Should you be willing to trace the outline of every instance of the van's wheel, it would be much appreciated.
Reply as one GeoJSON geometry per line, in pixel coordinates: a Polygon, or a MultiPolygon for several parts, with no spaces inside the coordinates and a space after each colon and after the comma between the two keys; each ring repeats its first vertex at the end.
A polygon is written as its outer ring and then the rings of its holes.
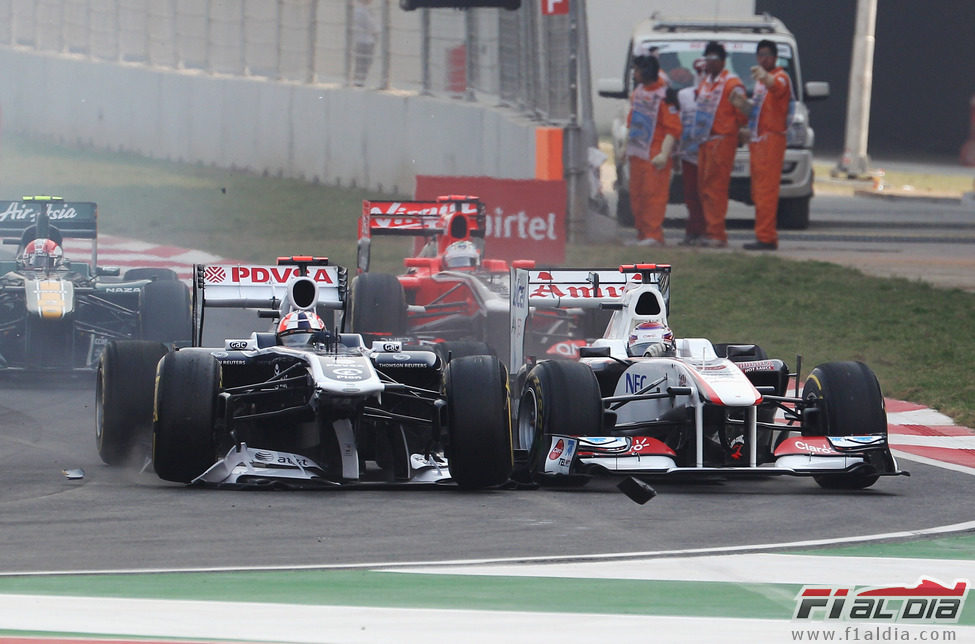
{"type": "Polygon", "coordinates": [[[811,196],[787,199],[780,198],[777,211],[777,225],[779,229],[786,230],[805,230],[809,228],[810,205],[811,196]]]}
{"type": "Polygon", "coordinates": [[[617,192],[617,202],[616,215],[619,226],[633,227],[635,223],[632,211],[629,190],[620,187],[617,192]]]}
{"type": "Polygon", "coordinates": [[[143,287],[140,314],[142,339],[168,343],[175,342],[190,342],[192,335],[191,299],[188,287],[180,281],[167,280],[149,282],[143,287]]]}
{"type": "Polygon", "coordinates": [[[557,477],[545,476],[545,465],[550,453],[552,434],[563,434],[573,436],[595,435],[602,431],[603,423],[602,399],[597,379],[590,368],[583,363],[564,361],[544,361],[535,366],[529,373],[521,392],[518,410],[517,432],[519,445],[528,449],[528,463],[531,478],[544,482],[553,483],[579,484],[587,480],[588,476],[561,475],[557,477]]]}
{"type": "Polygon", "coordinates": [[[350,292],[348,318],[349,322],[347,331],[361,334],[368,343],[377,336],[401,337],[406,334],[407,321],[405,296],[402,286],[394,275],[378,273],[362,273],[353,280],[350,292]]]}
{"type": "Polygon", "coordinates": [[[450,474],[461,488],[475,489],[504,484],[510,476],[513,464],[511,437],[507,372],[503,365],[495,356],[475,355],[452,359],[444,373],[444,389],[447,400],[447,454],[450,474]]]}
{"type": "Polygon", "coordinates": [[[103,462],[109,465],[122,465],[128,461],[131,450],[141,436],[147,438],[151,435],[153,404],[156,369],[159,361],[167,352],[166,346],[156,342],[121,340],[109,342],[102,354],[97,367],[95,399],[96,425],[96,443],[99,455],[103,462]]]}
{"type": "Polygon", "coordinates": [[[166,354],[159,366],[153,435],[153,462],[157,475],[164,480],[189,483],[214,463],[216,444],[214,433],[220,384],[220,365],[210,353],[191,351],[177,351],[166,354]]]}
{"type": "MultiPolygon", "coordinates": [[[[803,436],[879,435],[887,436],[887,421],[884,401],[878,380],[872,370],[862,362],[848,361],[824,363],[814,368],[805,382],[802,392],[802,398],[818,410],[805,419],[803,436]]],[[[823,474],[812,477],[821,487],[829,489],[864,489],[874,484],[879,478],[874,465],[866,462],[864,471],[847,474],[823,474]]]]}

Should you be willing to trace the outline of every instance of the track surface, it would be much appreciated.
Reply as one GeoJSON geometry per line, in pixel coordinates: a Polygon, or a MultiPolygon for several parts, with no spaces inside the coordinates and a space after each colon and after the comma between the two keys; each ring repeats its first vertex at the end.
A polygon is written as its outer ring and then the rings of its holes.
{"type": "Polygon", "coordinates": [[[822,490],[810,479],[785,477],[692,484],[654,483],[660,495],[645,506],[635,505],[608,483],[597,483],[581,490],[504,490],[464,493],[452,488],[302,492],[207,490],[171,485],[134,468],[111,468],[100,463],[94,444],[93,384],[89,378],[53,385],[6,379],[2,382],[0,461],[5,480],[0,505],[0,571],[29,571],[320,565],[382,561],[399,562],[505,557],[558,556],[744,545],[915,530],[956,523],[974,515],[975,497],[943,493],[970,483],[969,474],[902,461],[913,477],[888,477],[863,493],[841,493],[822,490]],[[82,479],[69,480],[61,471],[83,469],[82,479]]]}

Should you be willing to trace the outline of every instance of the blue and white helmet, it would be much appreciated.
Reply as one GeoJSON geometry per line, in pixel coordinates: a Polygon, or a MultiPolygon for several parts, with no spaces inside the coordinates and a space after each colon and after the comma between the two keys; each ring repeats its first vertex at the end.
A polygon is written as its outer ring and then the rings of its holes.
{"type": "Polygon", "coordinates": [[[293,311],[282,318],[277,328],[277,336],[280,344],[287,346],[301,346],[310,344],[314,336],[326,328],[324,323],[318,315],[311,311],[293,311]]]}

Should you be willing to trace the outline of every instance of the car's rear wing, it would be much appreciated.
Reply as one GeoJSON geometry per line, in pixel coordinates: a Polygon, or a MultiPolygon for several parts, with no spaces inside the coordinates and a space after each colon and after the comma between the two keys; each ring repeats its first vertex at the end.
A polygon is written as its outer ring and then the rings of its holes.
{"type": "Polygon", "coordinates": [[[237,264],[196,264],[194,270],[193,313],[196,344],[201,344],[205,311],[207,307],[259,309],[261,317],[279,317],[291,309],[321,309],[338,310],[344,308],[347,289],[347,268],[329,264],[326,257],[279,257],[277,265],[237,264]]]}
{"type": "Polygon", "coordinates": [[[364,200],[358,227],[358,246],[357,267],[360,272],[367,271],[369,266],[371,237],[375,235],[393,235],[444,239],[443,247],[451,241],[473,237],[484,238],[486,221],[485,207],[477,197],[449,195],[440,197],[433,201],[388,201],[364,200]]]}
{"type": "Polygon", "coordinates": [[[515,371],[523,362],[525,329],[531,309],[574,308],[617,308],[622,304],[624,292],[629,288],[649,284],[654,284],[661,293],[668,309],[670,302],[670,266],[653,264],[629,264],[614,269],[554,268],[512,269],[510,296],[511,341],[510,368],[515,371]]]}
{"type": "Polygon", "coordinates": [[[28,227],[36,222],[37,216],[47,204],[50,226],[56,227],[63,237],[95,239],[97,235],[97,204],[93,202],[72,202],[54,199],[47,201],[31,200],[0,200],[0,238],[20,238],[28,227]]]}

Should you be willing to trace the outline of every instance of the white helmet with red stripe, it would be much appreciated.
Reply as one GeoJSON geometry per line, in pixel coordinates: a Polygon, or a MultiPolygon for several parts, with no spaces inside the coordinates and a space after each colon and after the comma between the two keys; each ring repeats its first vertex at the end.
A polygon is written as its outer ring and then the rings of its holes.
{"type": "Polygon", "coordinates": [[[51,269],[57,267],[61,262],[63,258],[63,251],[59,245],[51,239],[39,238],[28,243],[25,248],[21,259],[22,263],[25,268],[39,269],[51,269]]]}

